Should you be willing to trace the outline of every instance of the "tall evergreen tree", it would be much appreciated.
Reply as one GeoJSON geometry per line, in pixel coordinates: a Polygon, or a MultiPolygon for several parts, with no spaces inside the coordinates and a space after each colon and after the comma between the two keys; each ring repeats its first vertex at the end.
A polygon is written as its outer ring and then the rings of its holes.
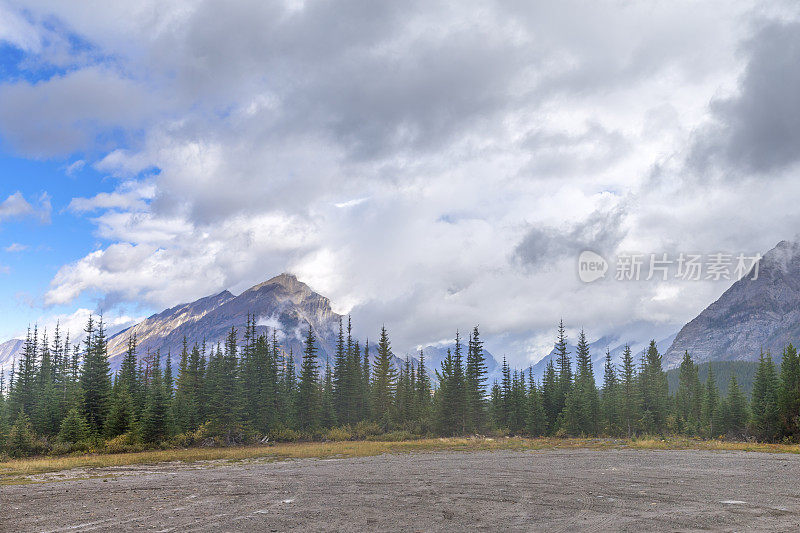
{"type": "Polygon", "coordinates": [[[541,390],[537,387],[534,379],[532,367],[528,370],[528,400],[527,413],[526,430],[527,434],[534,437],[538,437],[544,435],[547,430],[547,423],[541,390]]]}
{"type": "Polygon", "coordinates": [[[557,362],[558,374],[559,394],[557,401],[556,409],[559,414],[564,410],[568,393],[572,390],[573,380],[570,356],[567,347],[567,339],[562,319],[559,324],[557,340],[555,346],[555,357],[557,362]]]}
{"type": "Polygon", "coordinates": [[[486,430],[486,390],[487,368],[478,326],[476,324],[469,338],[465,372],[466,392],[466,429],[470,432],[486,430]]]}
{"type": "Polygon", "coordinates": [[[310,325],[309,325],[305,343],[305,347],[300,372],[296,417],[300,428],[306,430],[314,430],[320,427],[320,418],[321,404],[319,384],[319,366],[317,360],[316,338],[310,325]]]}
{"type": "Polygon", "coordinates": [[[558,425],[560,395],[561,391],[554,363],[551,358],[547,363],[542,382],[542,401],[546,419],[547,428],[546,433],[551,434],[556,432],[558,425]]]}
{"type": "Polygon", "coordinates": [[[619,407],[620,403],[619,392],[619,388],[615,366],[609,350],[607,350],[604,368],[604,378],[601,401],[602,419],[603,428],[607,434],[614,436],[620,434],[621,429],[619,407]]]}
{"type": "Polygon", "coordinates": [[[386,428],[392,419],[393,401],[397,378],[397,371],[392,360],[391,346],[386,328],[382,326],[377,352],[377,356],[373,371],[372,390],[374,417],[386,428]]]}
{"type": "Polygon", "coordinates": [[[762,349],[759,359],[759,364],[754,381],[751,402],[752,424],[753,430],[758,439],[769,441],[775,440],[780,436],[781,428],[781,422],[778,404],[778,377],[770,354],[765,355],[762,349]]]}
{"type": "Polygon", "coordinates": [[[679,369],[679,383],[676,395],[676,405],[678,418],[681,422],[681,427],[690,432],[695,432],[697,431],[702,409],[702,386],[700,385],[698,369],[688,352],[686,350],[679,369]]]}
{"type": "Polygon", "coordinates": [[[110,409],[111,391],[111,384],[110,369],[107,354],[105,331],[102,318],[98,321],[96,331],[92,317],[87,322],[84,358],[80,379],[81,391],[83,402],[83,411],[91,430],[93,434],[101,434],[110,409]]]}
{"type": "Polygon", "coordinates": [[[620,420],[623,432],[630,438],[637,432],[640,415],[639,389],[637,385],[638,377],[636,373],[635,365],[630,347],[627,344],[623,352],[621,377],[620,382],[620,420]]]}
{"type": "Polygon", "coordinates": [[[651,420],[652,424],[645,424],[645,431],[662,432],[666,429],[666,421],[669,405],[668,385],[666,375],[662,368],[662,358],[656,346],[655,341],[651,340],[650,344],[643,357],[642,370],[640,377],[640,398],[642,405],[643,420],[651,420]]]}
{"type": "Polygon", "coordinates": [[[778,405],[784,434],[794,439],[800,436],[800,358],[794,346],[790,343],[784,350],[780,370],[780,385],[778,397],[778,405]]]}
{"type": "Polygon", "coordinates": [[[596,435],[598,428],[597,424],[599,417],[599,399],[592,368],[592,363],[587,340],[583,329],[579,336],[576,354],[576,372],[574,385],[568,395],[565,413],[566,428],[572,435],[596,435]]]}
{"type": "Polygon", "coordinates": [[[739,387],[735,375],[732,373],[728,387],[728,393],[726,401],[727,407],[727,413],[726,428],[729,435],[739,438],[745,436],[749,415],[747,401],[745,396],[739,387]]]}

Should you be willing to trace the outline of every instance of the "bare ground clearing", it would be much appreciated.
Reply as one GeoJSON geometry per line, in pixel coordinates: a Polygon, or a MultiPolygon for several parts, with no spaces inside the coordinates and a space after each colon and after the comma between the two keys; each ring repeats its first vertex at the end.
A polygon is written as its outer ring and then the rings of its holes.
{"type": "Polygon", "coordinates": [[[169,463],[82,469],[28,476],[28,484],[0,486],[0,531],[116,531],[139,530],[168,531],[456,531],[460,530],[583,531],[800,530],[800,459],[798,455],[732,451],[615,449],[551,449],[522,451],[424,452],[330,459],[302,459],[283,461],[256,458],[238,462],[169,463]]]}

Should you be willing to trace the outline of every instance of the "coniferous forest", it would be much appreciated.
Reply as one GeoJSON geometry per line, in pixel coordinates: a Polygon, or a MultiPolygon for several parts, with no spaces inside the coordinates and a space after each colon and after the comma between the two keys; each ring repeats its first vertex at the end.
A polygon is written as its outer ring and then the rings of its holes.
{"type": "Polygon", "coordinates": [[[83,451],[130,451],[153,447],[181,447],[195,445],[231,445],[270,441],[376,439],[398,440],[426,436],[486,435],[635,437],[645,434],[797,442],[800,437],[800,358],[792,344],[785,348],[779,368],[768,354],[761,353],[749,401],[732,374],[724,396],[710,367],[704,383],[688,352],[680,365],[677,390],[671,396],[655,341],[637,358],[628,347],[618,368],[606,354],[603,384],[596,386],[586,334],[580,333],[575,354],[569,353],[563,321],[558,328],[555,363],[551,361],[539,380],[530,369],[512,369],[504,358],[500,382],[488,383],[482,342],[477,325],[464,339],[456,332],[455,346],[431,375],[422,352],[396,367],[387,330],[382,328],[376,347],[353,339],[350,321],[340,325],[334,356],[321,364],[314,332],[308,327],[300,367],[295,369],[293,354],[285,352],[275,331],[257,336],[255,318],[249,318],[241,333],[232,328],[223,344],[183,344],[177,368],[173,368],[170,354],[138,353],[134,336],[117,372],[110,372],[103,320],[88,319],[83,342],[76,346],[57,327],[51,337],[35,329],[28,333],[20,359],[10,375],[0,377],[0,455],[16,456],[83,451]]]}

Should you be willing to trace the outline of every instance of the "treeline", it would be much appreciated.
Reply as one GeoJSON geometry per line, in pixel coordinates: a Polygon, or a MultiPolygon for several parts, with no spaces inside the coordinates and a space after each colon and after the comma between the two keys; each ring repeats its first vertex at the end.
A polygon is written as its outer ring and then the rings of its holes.
{"type": "Polygon", "coordinates": [[[233,327],[222,344],[183,344],[177,369],[157,351],[138,356],[136,338],[132,336],[118,371],[112,375],[109,365],[104,324],[89,318],[82,344],[73,346],[57,327],[52,341],[35,329],[27,335],[21,357],[7,383],[0,374],[0,452],[13,456],[83,450],[126,451],[152,446],[225,445],[271,440],[376,438],[399,439],[417,436],[485,434],[539,436],[622,436],[671,433],[702,437],[758,438],[764,440],[800,440],[800,359],[793,345],[785,348],[779,372],[768,354],[761,354],[749,404],[732,374],[727,394],[721,396],[711,367],[704,383],[688,352],[680,365],[677,392],[670,396],[667,379],[654,341],[637,361],[626,347],[619,369],[606,353],[603,385],[596,387],[586,334],[580,332],[574,360],[568,351],[564,323],[559,324],[555,357],[537,382],[531,371],[512,369],[504,359],[501,380],[488,387],[486,364],[478,326],[472,329],[464,343],[459,333],[432,381],[423,354],[396,367],[387,330],[381,330],[373,358],[369,342],[362,346],[353,336],[350,321],[340,325],[334,356],[321,364],[314,332],[309,326],[299,370],[295,368],[294,359],[278,341],[277,332],[257,335],[255,318],[248,318],[241,340],[233,327]]]}

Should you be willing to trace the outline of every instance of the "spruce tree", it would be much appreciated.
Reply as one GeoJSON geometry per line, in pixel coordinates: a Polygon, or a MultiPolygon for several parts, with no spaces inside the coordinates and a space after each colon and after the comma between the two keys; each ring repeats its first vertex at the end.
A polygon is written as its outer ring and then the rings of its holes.
{"type": "Polygon", "coordinates": [[[567,345],[567,340],[562,319],[559,323],[557,341],[555,345],[555,357],[557,362],[558,374],[559,394],[557,400],[556,410],[560,416],[566,405],[567,394],[572,390],[573,380],[571,362],[567,345]]]}
{"type": "Polygon", "coordinates": [[[603,428],[608,435],[615,436],[620,434],[619,395],[619,389],[615,366],[612,360],[610,352],[607,350],[604,369],[604,378],[601,401],[603,428]]]}
{"type": "Polygon", "coordinates": [[[393,401],[397,378],[397,371],[392,360],[391,346],[386,328],[382,326],[377,352],[377,356],[373,370],[372,387],[372,405],[376,420],[386,429],[393,417],[393,401]]]}
{"type": "Polygon", "coordinates": [[[639,389],[637,385],[638,377],[636,373],[635,365],[630,347],[627,344],[623,352],[621,377],[620,382],[620,402],[619,406],[620,418],[622,429],[628,438],[634,436],[638,429],[638,421],[640,418],[640,412],[639,389]]]}
{"type": "Polygon", "coordinates": [[[574,385],[567,398],[567,407],[565,411],[566,428],[569,433],[575,435],[596,435],[598,428],[597,424],[599,417],[599,399],[593,373],[591,357],[585,333],[582,329],[579,338],[576,354],[576,372],[574,385]]]}
{"type": "Polygon", "coordinates": [[[751,403],[752,425],[754,433],[760,440],[773,441],[779,437],[781,428],[780,414],[778,404],[778,377],[770,354],[765,355],[762,349],[759,359],[759,365],[754,380],[751,403]]]}
{"type": "Polygon", "coordinates": [[[697,431],[701,413],[702,397],[702,388],[699,381],[699,375],[698,370],[687,350],[679,367],[679,383],[676,395],[676,405],[678,418],[681,422],[681,427],[686,431],[693,434],[697,431]]]}
{"type": "Polygon", "coordinates": [[[542,401],[546,419],[547,429],[547,434],[553,434],[558,430],[558,425],[560,394],[561,393],[555,366],[552,359],[547,363],[542,382],[542,401]]]}
{"type": "Polygon", "coordinates": [[[731,374],[726,402],[727,406],[727,416],[726,427],[728,434],[738,438],[745,436],[749,415],[747,401],[736,380],[736,376],[731,374]]]}
{"type": "Polygon", "coordinates": [[[161,368],[160,357],[160,351],[156,350],[147,390],[147,400],[145,409],[142,415],[141,426],[141,436],[145,443],[156,444],[166,439],[169,435],[169,404],[161,368]]]}
{"type": "Polygon", "coordinates": [[[86,441],[90,436],[90,431],[85,419],[77,407],[73,407],[67,413],[60,426],[58,437],[61,442],[72,444],[80,443],[86,441]]]}
{"type": "Polygon", "coordinates": [[[666,375],[662,368],[662,358],[653,339],[650,344],[643,358],[642,369],[640,377],[640,398],[642,405],[643,420],[652,420],[652,427],[645,427],[645,431],[663,432],[666,428],[666,421],[669,405],[668,385],[666,375]]]}
{"type": "Polygon", "coordinates": [[[799,414],[800,410],[800,358],[794,346],[790,343],[783,351],[780,373],[780,384],[778,398],[778,403],[784,435],[794,439],[800,436],[799,414]]]}
{"type": "Polygon", "coordinates": [[[83,401],[83,411],[92,433],[96,435],[102,434],[105,422],[110,409],[111,393],[111,384],[110,369],[107,354],[104,326],[102,317],[99,321],[95,330],[93,319],[91,316],[87,322],[84,358],[80,379],[81,393],[83,401]]]}
{"type": "Polygon", "coordinates": [[[532,367],[528,370],[528,401],[527,412],[526,431],[529,436],[536,437],[544,435],[547,430],[547,424],[541,391],[536,385],[534,380],[532,367]]]}
{"type": "Polygon", "coordinates": [[[430,418],[432,397],[431,390],[431,382],[425,362],[424,354],[422,349],[420,349],[419,356],[419,361],[417,371],[416,392],[417,398],[416,400],[418,417],[422,424],[424,428],[430,418]]]}
{"type": "Polygon", "coordinates": [[[334,405],[334,393],[332,377],[332,369],[326,357],[325,377],[322,388],[321,403],[321,416],[320,420],[323,428],[331,428],[337,425],[337,414],[334,405]]]}
{"type": "Polygon", "coordinates": [[[319,369],[317,358],[316,338],[310,325],[309,325],[305,343],[305,348],[301,365],[296,411],[296,417],[300,428],[307,431],[312,431],[318,429],[320,425],[320,419],[321,403],[319,385],[319,369]]]}
{"type": "Polygon", "coordinates": [[[705,385],[705,393],[703,405],[702,420],[705,429],[706,435],[712,438],[720,434],[721,429],[720,424],[721,414],[719,394],[713,369],[709,364],[708,373],[705,385]]]}
{"type": "Polygon", "coordinates": [[[466,390],[466,404],[467,431],[472,432],[486,430],[486,390],[487,368],[478,326],[476,324],[469,338],[465,372],[466,390]]]}

